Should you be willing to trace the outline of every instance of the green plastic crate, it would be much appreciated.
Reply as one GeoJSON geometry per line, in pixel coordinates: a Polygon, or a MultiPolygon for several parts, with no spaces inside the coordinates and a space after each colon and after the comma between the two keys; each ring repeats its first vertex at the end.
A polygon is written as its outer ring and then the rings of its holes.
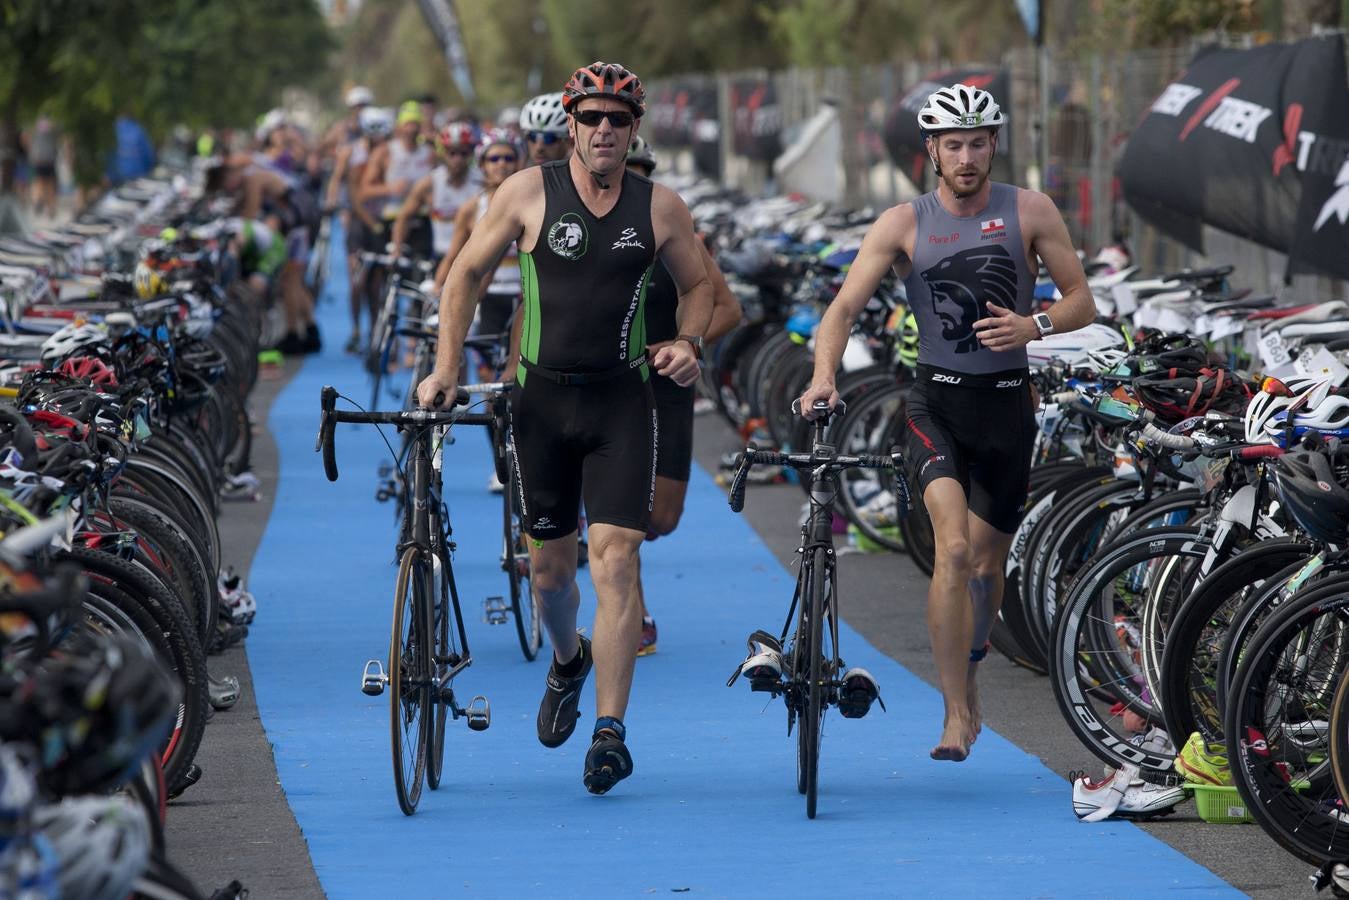
{"type": "Polygon", "coordinates": [[[1198,812],[1204,822],[1219,824],[1235,824],[1250,823],[1254,821],[1247,810],[1244,802],[1235,786],[1225,786],[1194,784],[1187,784],[1188,788],[1192,789],[1195,795],[1198,812]]]}

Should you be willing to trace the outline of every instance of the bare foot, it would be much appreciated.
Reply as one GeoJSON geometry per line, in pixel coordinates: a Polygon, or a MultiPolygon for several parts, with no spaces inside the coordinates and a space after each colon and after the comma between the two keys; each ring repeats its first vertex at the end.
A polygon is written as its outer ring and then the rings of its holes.
{"type": "Polygon", "coordinates": [[[948,716],[944,726],[942,737],[940,743],[930,751],[930,757],[935,760],[944,760],[958,762],[963,761],[968,757],[970,741],[968,736],[970,732],[970,722],[962,718],[948,716]]]}

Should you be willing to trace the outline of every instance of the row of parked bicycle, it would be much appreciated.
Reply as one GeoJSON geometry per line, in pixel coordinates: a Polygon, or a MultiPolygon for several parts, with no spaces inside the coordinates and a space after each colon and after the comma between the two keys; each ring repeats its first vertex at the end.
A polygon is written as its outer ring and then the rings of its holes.
{"type": "MultiPolygon", "coordinates": [[[[1006,592],[992,644],[1016,663],[1047,675],[1069,727],[1107,767],[1105,777],[1074,778],[1074,807],[1081,818],[1160,815],[1195,793],[1203,816],[1221,822],[1253,817],[1287,850],[1318,867],[1349,859],[1349,823],[1342,798],[1349,798],[1349,554],[1349,469],[1348,306],[1340,301],[1291,306],[1230,287],[1231,266],[1143,279],[1117,247],[1086,263],[1100,318],[1082,331],[1034,342],[1028,348],[1041,404],[1032,491],[1006,567],[1006,592]]],[[[809,424],[790,411],[812,374],[810,335],[856,252],[867,215],[831,214],[789,198],[749,203],[704,185],[684,186],[695,217],[719,248],[717,258],[746,310],[746,321],[709,351],[702,387],[726,419],[759,447],[810,450],[809,424]]],[[[854,329],[838,383],[847,410],[833,426],[830,443],[841,453],[880,456],[899,443],[918,339],[899,281],[885,282],[854,329]]],[[[904,518],[893,471],[859,468],[842,471],[834,508],[869,544],[905,552],[930,575],[935,547],[920,503],[904,518]]],[[[1037,300],[1054,299],[1047,279],[1036,289],[1037,300]]]]}
{"type": "MultiPolygon", "coordinates": [[[[257,605],[223,561],[218,521],[222,499],[252,495],[251,428],[246,402],[256,379],[266,302],[241,279],[227,229],[208,242],[188,237],[179,226],[211,220],[196,194],[160,181],[125,185],[69,226],[0,241],[0,669],[0,897],[207,897],[167,859],[164,830],[166,803],[203,777],[195,759],[211,715],[239,699],[238,678],[211,672],[206,656],[243,638],[257,605]]],[[[210,896],[229,899],[245,894],[237,881],[210,896]]]]}

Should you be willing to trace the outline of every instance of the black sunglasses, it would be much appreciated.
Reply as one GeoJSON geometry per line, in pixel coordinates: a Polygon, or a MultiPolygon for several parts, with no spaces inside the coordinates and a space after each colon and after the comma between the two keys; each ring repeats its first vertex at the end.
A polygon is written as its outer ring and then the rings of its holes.
{"type": "Polygon", "coordinates": [[[614,128],[623,128],[632,125],[635,119],[634,115],[630,111],[614,110],[608,111],[591,109],[575,112],[574,117],[577,122],[588,127],[597,127],[606,117],[614,128]]]}

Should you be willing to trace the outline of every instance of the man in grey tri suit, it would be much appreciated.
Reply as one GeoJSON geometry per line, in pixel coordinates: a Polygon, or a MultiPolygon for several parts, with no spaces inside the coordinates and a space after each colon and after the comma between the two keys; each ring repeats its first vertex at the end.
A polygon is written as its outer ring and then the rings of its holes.
{"type": "Polygon", "coordinates": [[[904,280],[920,332],[918,379],[908,398],[907,447],[911,472],[933,524],[936,552],[927,619],[946,712],[941,737],[930,753],[933,759],[964,761],[982,725],[975,676],[1001,601],[1003,566],[1028,488],[1034,402],[1024,345],[1046,334],[1079,329],[1094,320],[1095,306],[1063,220],[1052,201],[1041,193],[988,181],[1003,115],[994,98],[983,90],[960,84],[936,90],[917,115],[939,183],[936,191],[887,210],[871,228],[841,290],[823,318],[816,337],[814,378],[800,400],[807,415],[816,401],[837,402],[834,379],[851,325],[890,268],[904,280]],[[1031,301],[1038,256],[1063,296],[1047,312],[1035,312],[1031,301]]]}

